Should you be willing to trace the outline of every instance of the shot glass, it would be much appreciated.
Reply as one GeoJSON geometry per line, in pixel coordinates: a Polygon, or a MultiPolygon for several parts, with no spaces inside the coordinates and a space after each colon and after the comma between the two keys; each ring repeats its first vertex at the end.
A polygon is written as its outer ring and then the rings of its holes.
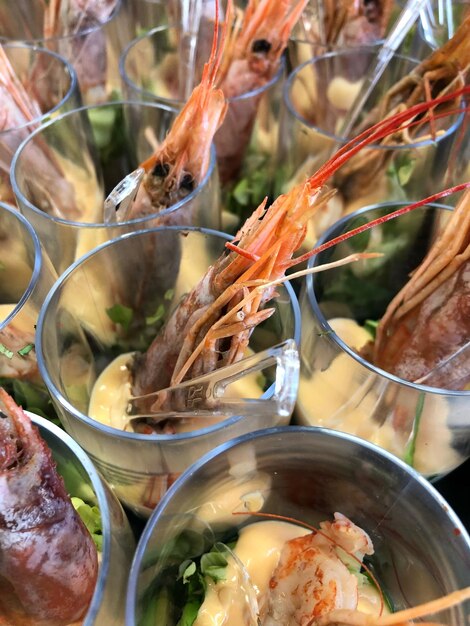
{"type": "MultiPolygon", "coordinates": [[[[227,235],[202,229],[167,227],[127,234],[101,246],[78,261],[65,272],[50,292],[38,323],[37,340],[40,369],[65,428],[88,453],[122,502],[140,515],[148,515],[178,475],[207,451],[232,437],[276,423],[287,423],[289,416],[258,414],[254,408],[249,414],[199,418],[199,422],[188,420],[177,426],[175,434],[144,434],[127,430],[126,403],[102,414],[99,421],[90,417],[90,406],[116,406],[103,397],[100,401],[93,388],[100,389],[102,379],[96,384],[98,375],[119,355],[124,354],[120,376],[128,379],[119,383],[120,396],[130,381],[128,368],[133,361],[129,352],[146,350],[154,338],[164,319],[186,293],[197,284],[209,266],[223,251],[227,235]]],[[[256,353],[291,338],[297,341],[300,324],[296,299],[289,285],[279,288],[279,296],[269,305],[275,307],[275,314],[255,329],[250,339],[250,350],[256,353]]],[[[271,399],[278,391],[268,378],[260,379],[254,376],[238,390],[242,397],[271,399]]]]}
{"type": "Polygon", "coordinates": [[[81,8],[80,3],[75,3],[58,16],[51,15],[54,5],[37,0],[20,0],[14,4],[6,0],[0,0],[0,41],[21,41],[35,46],[39,45],[59,54],[70,62],[76,71],[83,101],[88,104],[94,104],[106,101],[119,86],[118,58],[122,49],[133,36],[131,24],[126,13],[124,0],[97,3],[92,7],[81,8]]]}
{"type": "Polygon", "coordinates": [[[42,124],[64,112],[75,108],[81,104],[75,72],[67,61],[54,53],[34,46],[21,44],[5,44],[1,47],[5,55],[5,62],[11,66],[11,70],[24,89],[23,95],[5,66],[2,71],[4,77],[6,93],[3,93],[0,108],[2,122],[0,126],[0,200],[7,202],[14,202],[14,196],[11,188],[9,175],[11,162],[15,152],[23,140],[32,132],[42,124]],[[24,101],[21,110],[13,97],[13,91],[17,93],[16,97],[24,101]],[[25,108],[30,112],[27,116],[24,112],[25,108]]]}
{"type": "MultiPolygon", "coordinates": [[[[318,528],[319,521],[332,520],[334,512],[342,513],[370,535],[375,553],[366,560],[393,611],[426,602],[467,585],[470,559],[470,538],[456,515],[434,488],[417,473],[396,458],[373,445],[352,436],[324,429],[298,427],[265,429],[226,443],[206,455],[181,476],[154,511],[140,539],[130,573],[126,606],[126,625],[131,626],[143,625],[156,610],[166,611],[163,623],[171,626],[177,623],[182,600],[177,594],[178,567],[194,562],[217,542],[229,543],[237,551],[236,536],[248,525],[267,521],[256,514],[286,516],[318,528]]],[[[260,542],[253,541],[248,550],[252,570],[261,581],[268,563],[276,567],[275,551],[268,553],[270,530],[266,529],[260,542]],[[255,569],[255,564],[264,554],[263,571],[255,569]]],[[[465,619],[465,606],[459,606],[439,615],[435,621],[451,626],[462,624],[465,619]]],[[[228,583],[217,602],[218,616],[235,596],[232,586],[228,583]]],[[[313,577],[313,563],[304,575],[299,567],[295,573],[296,581],[313,577]]],[[[294,593],[287,577],[282,580],[287,597],[294,593]]],[[[307,587],[320,595],[319,584],[307,587]]],[[[330,586],[336,575],[329,571],[328,579],[330,586]]],[[[210,614],[210,604],[206,604],[206,616],[210,614]]],[[[282,535],[279,531],[275,550],[282,535]]]]}
{"type": "Polygon", "coordinates": [[[0,203],[0,385],[6,388],[24,408],[33,408],[46,414],[50,404],[49,396],[43,385],[38,371],[35,350],[35,329],[39,312],[47,293],[52,286],[57,276],[32,227],[22,215],[12,207],[0,203]]]}
{"type": "MultiPolygon", "coordinates": [[[[408,280],[410,274],[421,262],[430,246],[436,225],[445,218],[446,208],[435,205],[429,205],[402,216],[365,234],[333,247],[318,256],[315,264],[342,257],[346,250],[384,252],[383,258],[362,261],[356,266],[339,268],[306,280],[302,289],[301,302],[302,319],[301,368],[296,418],[301,424],[325,427],[356,435],[380,446],[404,460],[428,478],[442,476],[463,462],[470,454],[470,421],[468,417],[470,392],[442,389],[406,381],[379,368],[364,357],[364,349],[374,336],[368,330],[380,320],[393,297],[408,280]]],[[[342,219],[324,234],[323,242],[400,207],[396,204],[384,204],[366,208],[342,219]]]]}
{"type": "MultiPolygon", "coordinates": [[[[256,89],[236,96],[227,93],[228,110],[225,120],[215,136],[215,142],[220,179],[224,192],[223,207],[245,219],[272,190],[277,146],[279,113],[282,97],[282,87],[285,70],[285,62],[282,58],[279,69],[270,81],[256,89]]],[[[193,66],[180,60],[186,56],[179,50],[180,28],[164,26],[156,28],[129,44],[119,61],[124,93],[127,97],[144,101],[155,101],[181,107],[191,92],[192,87],[199,82],[203,65],[209,59],[211,35],[202,36],[201,29],[210,30],[210,22],[201,22],[193,66]],[[192,80],[188,81],[188,74],[192,80]]]]}
{"type": "Polygon", "coordinates": [[[39,429],[40,434],[51,450],[59,474],[63,477],[67,491],[71,497],[78,497],[90,506],[97,506],[100,511],[102,526],[102,549],[98,577],[94,593],[87,613],[83,621],[83,626],[117,626],[123,624],[124,614],[124,596],[131,562],[135,546],[134,538],[129,523],[119,502],[109,487],[100,477],[92,462],[74,440],[61,429],[39,416],[29,414],[33,422],[39,429]]]}
{"type": "MultiPolygon", "coordinates": [[[[354,102],[366,73],[375,58],[377,50],[371,47],[333,52],[309,61],[295,70],[286,82],[284,90],[284,105],[280,129],[277,177],[278,193],[313,174],[339,148],[345,143],[345,138],[339,135],[345,116],[354,102]]],[[[312,242],[341,216],[370,204],[387,201],[402,201],[424,198],[442,188],[445,172],[442,163],[447,163],[457,129],[462,121],[462,114],[442,119],[434,140],[426,128],[420,130],[411,143],[397,145],[391,142],[366,148],[346,162],[331,179],[332,185],[338,189],[338,194],[312,226],[312,242]]],[[[363,113],[364,120],[383,94],[416,66],[418,62],[396,54],[388,65],[363,113]]]]}
{"type": "Polygon", "coordinates": [[[220,228],[219,186],[214,149],[207,173],[197,187],[181,200],[165,210],[122,221],[105,222],[104,202],[107,195],[121,180],[154,152],[155,145],[163,141],[177,114],[175,110],[162,105],[126,102],[115,102],[104,105],[81,108],[64,115],[35,131],[20,147],[12,164],[12,184],[16,198],[22,212],[34,226],[59,274],[80,256],[103,242],[125,233],[162,224],[193,225],[220,228]]]}

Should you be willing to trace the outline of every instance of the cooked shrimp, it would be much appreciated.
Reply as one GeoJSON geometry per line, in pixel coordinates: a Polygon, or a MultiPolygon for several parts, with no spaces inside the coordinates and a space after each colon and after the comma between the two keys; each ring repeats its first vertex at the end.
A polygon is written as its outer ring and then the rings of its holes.
{"type": "MultiPolygon", "coordinates": [[[[223,92],[215,87],[216,78],[221,60],[222,44],[217,51],[218,35],[218,19],[216,19],[211,57],[204,68],[201,82],[193,91],[190,97],[174,122],[172,127],[164,141],[151,156],[141,166],[145,171],[143,183],[140,187],[128,218],[130,219],[157,212],[172,206],[192,192],[199,184],[207,173],[210,161],[212,139],[223,121],[227,108],[223,92]]],[[[178,223],[191,224],[191,215],[185,216],[182,222],[179,214],[178,223]]]]}
{"type": "Polygon", "coordinates": [[[98,26],[106,22],[118,4],[118,0],[52,0],[45,4],[43,29],[46,46],[48,39],[57,38],[62,38],[59,42],[59,52],[72,63],[76,72],[82,94],[87,94],[87,101],[99,102],[106,99],[106,82],[107,62],[106,39],[104,32],[98,26]]]}
{"type": "Polygon", "coordinates": [[[14,320],[4,328],[0,330],[0,346],[2,346],[2,353],[0,353],[0,377],[12,378],[37,382],[41,381],[35,356],[34,349],[29,350],[26,355],[21,356],[20,351],[34,345],[34,332],[29,333],[15,327],[14,320]]]}
{"type": "Polygon", "coordinates": [[[98,568],[97,553],[92,539],[74,508],[66,492],[62,478],[58,476],[49,450],[28,417],[0,387],[0,622],[26,626],[64,626],[82,617],[87,609],[95,588],[98,568]]]}
{"type": "MultiPolygon", "coordinates": [[[[219,84],[226,98],[234,98],[261,88],[271,80],[279,69],[281,56],[286,46],[292,30],[308,0],[249,0],[242,21],[239,16],[231,26],[231,33],[226,42],[219,79],[219,84]]],[[[233,181],[240,169],[245,151],[250,141],[253,127],[262,93],[255,96],[231,101],[226,119],[215,137],[219,173],[223,184],[233,181]]]]}
{"type": "Polygon", "coordinates": [[[470,350],[459,351],[470,339],[470,191],[466,191],[444,229],[438,236],[425,259],[413,273],[409,281],[390,303],[378,327],[373,356],[375,364],[406,380],[415,381],[426,376],[426,384],[448,389],[463,389],[470,381],[470,350]],[[438,367],[455,354],[451,367],[438,367]]]}
{"type": "Polygon", "coordinates": [[[272,576],[270,586],[267,615],[264,621],[264,626],[283,626],[287,624],[303,626],[310,624],[311,620],[336,609],[356,609],[358,601],[358,577],[350,572],[338,555],[337,548],[340,547],[349,552],[354,551],[361,561],[365,554],[370,555],[374,552],[371,540],[367,534],[342,514],[335,513],[335,521],[320,523],[323,533],[316,532],[288,541],[282,551],[279,563],[272,576]]]}

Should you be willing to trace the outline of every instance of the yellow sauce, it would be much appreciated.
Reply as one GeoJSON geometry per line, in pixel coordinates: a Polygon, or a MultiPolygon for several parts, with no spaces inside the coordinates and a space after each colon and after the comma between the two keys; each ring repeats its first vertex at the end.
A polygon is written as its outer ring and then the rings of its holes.
{"type": "MultiPolygon", "coordinates": [[[[382,399],[381,394],[386,393],[383,385],[378,385],[376,375],[359,364],[348,353],[340,352],[331,362],[325,370],[315,370],[311,376],[301,373],[297,406],[297,419],[302,424],[331,428],[359,436],[385,449],[402,458],[409,439],[408,427],[404,432],[395,427],[390,416],[382,423],[374,419],[373,415],[382,399]]],[[[452,435],[447,425],[448,411],[447,401],[439,395],[427,394],[416,441],[416,448],[414,458],[414,468],[427,475],[439,473],[458,464],[460,459],[458,453],[451,447],[452,435]]],[[[331,327],[345,343],[357,351],[370,339],[369,334],[354,321],[337,318],[328,321],[331,327]]],[[[414,411],[417,399],[416,392],[410,392],[410,406],[406,405],[406,395],[400,395],[400,403],[410,411],[414,411]]]]}
{"type": "MultiPolygon", "coordinates": [[[[270,581],[279,561],[285,543],[295,538],[307,535],[312,532],[295,524],[279,521],[262,521],[246,526],[240,530],[238,541],[233,551],[243,564],[248,574],[257,599],[261,623],[266,612],[270,581]]],[[[225,579],[216,583],[206,577],[207,587],[204,600],[193,626],[240,626],[248,622],[246,618],[246,591],[240,575],[240,568],[233,558],[229,557],[225,579]]],[[[372,585],[366,583],[358,584],[358,610],[371,614],[378,614],[380,609],[380,595],[372,585]]]]}
{"type": "MultiPolygon", "coordinates": [[[[128,424],[129,416],[126,410],[131,394],[131,375],[129,367],[134,353],[126,353],[117,357],[105,368],[96,381],[91,394],[88,415],[94,419],[109,426],[124,430],[128,424]]],[[[251,374],[229,386],[231,396],[251,398],[258,398],[262,393],[262,389],[258,383],[256,374],[251,374]]],[[[205,428],[219,422],[222,418],[218,417],[209,418],[200,417],[175,421],[176,433],[183,433],[205,428]]]]}

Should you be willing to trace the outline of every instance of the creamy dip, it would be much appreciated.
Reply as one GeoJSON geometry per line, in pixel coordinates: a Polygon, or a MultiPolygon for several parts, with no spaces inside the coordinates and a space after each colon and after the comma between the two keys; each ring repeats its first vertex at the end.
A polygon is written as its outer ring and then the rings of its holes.
{"type": "MultiPolygon", "coordinates": [[[[396,394],[386,379],[368,370],[348,354],[338,349],[339,353],[325,369],[316,368],[311,374],[306,372],[306,368],[301,368],[297,409],[297,419],[302,424],[331,428],[359,436],[403,458],[410,436],[410,424],[415,413],[418,395],[413,389],[409,391],[404,387],[396,394]],[[400,419],[403,419],[404,428],[400,429],[400,419]]],[[[426,394],[417,437],[413,466],[422,473],[430,475],[443,472],[456,466],[460,461],[460,456],[452,447],[452,436],[447,424],[449,413],[448,401],[437,394],[426,394]]],[[[372,337],[352,319],[333,318],[328,323],[338,336],[355,351],[360,350],[372,337]]]]}
{"type": "MultiPolygon", "coordinates": [[[[279,521],[260,521],[240,529],[239,537],[233,551],[245,568],[256,596],[260,615],[264,616],[267,606],[267,599],[273,574],[278,564],[285,543],[295,538],[308,535],[311,531],[291,523],[279,521]]],[[[216,583],[210,579],[206,578],[207,587],[204,601],[199,610],[194,626],[239,626],[246,623],[246,611],[247,599],[245,585],[241,576],[240,567],[233,558],[229,556],[225,579],[216,583]]],[[[380,606],[380,596],[374,586],[362,580],[358,585],[358,610],[371,614],[379,614],[380,606]]],[[[302,577],[297,571],[292,575],[302,577]]],[[[385,606],[383,611],[388,612],[385,606]]]]}

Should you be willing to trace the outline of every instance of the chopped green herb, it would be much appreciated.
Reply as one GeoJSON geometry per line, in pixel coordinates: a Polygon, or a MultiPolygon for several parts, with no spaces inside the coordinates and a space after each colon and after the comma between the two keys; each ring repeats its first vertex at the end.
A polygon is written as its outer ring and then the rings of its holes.
{"type": "Polygon", "coordinates": [[[180,566],[178,579],[183,579],[183,584],[187,584],[189,582],[189,578],[196,572],[196,562],[189,560],[185,560],[180,566]]]}
{"type": "Polygon", "coordinates": [[[163,320],[165,313],[165,308],[163,304],[160,304],[157,308],[155,314],[149,317],[146,317],[146,324],[149,325],[155,324],[157,322],[163,320]]]}
{"type": "Polygon", "coordinates": [[[98,506],[91,506],[85,503],[84,501],[77,497],[72,497],[71,500],[73,505],[89,532],[98,550],[101,551],[103,538],[102,533],[102,525],[100,512],[98,506]]]}
{"type": "Polygon", "coordinates": [[[316,333],[318,337],[327,336],[333,333],[333,330],[330,329],[330,330],[321,331],[317,333],[316,333]]]}
{"type": "Polygon", "coordinates": [[[164,297],[164,299],[170,301],[171,301],[174,295],[174,289],[169,289],[165,292],[164,297]]]}
{"type": "Polygon", "coordinates": [[[23,348],[18,351],[18,354],[21,356],[27,356],[34,348],[35,347],[33,343],[26,344],[23,348]]]}
{"type": "Polygon", "coordinates": [[[367,319],[364,324],[364,329],[370,334],[373,339],[375,339],[376,335],[377,328],[379,323],[378,320],[367,319]]]}
{"type": "Polygon", "coordinates": [[[419,395],[414,418],[412,430],[409,441],[406,447],[404,454],[404,461],[412,467],[414,466],[414,459],[416,446],[416,442],[418,434],[420,423],[424,405],[425,395],[422,391],[419,395]]]}
{"type": "Polygon", "coordinates": [[[127,331],[129,328],[133,318],[133,310],[125,305],[117,304],[112,307],[106,310],[106,312],[109,317],[114,323],[119,324],[127,331]]]}
{"type": "Polygon", "coordinates": [[[14,355],[14,352],[13,352],[7,348],[4,344],[0,343],[0,354],[2,354],[9,359],[12,359],[14,355]]]}

